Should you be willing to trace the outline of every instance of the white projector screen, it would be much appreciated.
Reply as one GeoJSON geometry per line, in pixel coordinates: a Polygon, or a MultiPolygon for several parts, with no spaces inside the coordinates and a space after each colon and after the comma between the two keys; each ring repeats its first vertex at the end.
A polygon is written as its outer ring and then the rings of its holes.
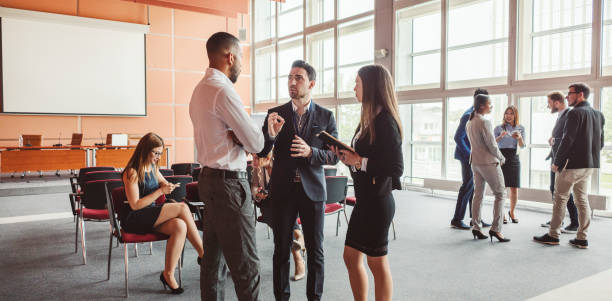
{"type": "Polygon", "coordinates": [[[2,113],[31,114],[99,115],[146,116],[145,41],[144,30],[148,27],[142,25],[33,12],[21,13],[24,11],[1,8],[0,13],[1,24],[2,88],[2,113]]]}

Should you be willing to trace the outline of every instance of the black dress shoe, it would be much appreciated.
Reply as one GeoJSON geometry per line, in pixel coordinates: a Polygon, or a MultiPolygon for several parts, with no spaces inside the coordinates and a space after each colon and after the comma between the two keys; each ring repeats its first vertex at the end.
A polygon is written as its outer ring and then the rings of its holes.
{"type": "Polygon", "coordinates": [[[569,242],[569,244],[575,247],[583,249],[587,249],[588,247],[588,242],[587,240],[571,239],[569,242]]]}
{"type": "Polygon", "coordinates": [[[566,227],[561,229],[562,234],[563,233],[567,233],[571,234],[576,233],[578,229],[578,225],[573,225],[571,224],[566,227]]]}
{"type": "Polygon", "coordinates": [[[470,226],[467,226],[464,222],[460,220],[461,221],[451,221],[450,226],[453,228],[463,230],[469,230],[470,228],[470,226]]]}
{"type": "Polygon", "coordinates": [[[534,236],[533,239],[536,242],[544,244],[553,245],[559,245],[559,239],[553,237],[548,234],[545,234],[541,236],[534,236]]]}
{"type": "Polygon", "coordinates": [[[487,223],[483,221],[481,221],[482,227],[484,228],[491,227],[491,224],[487,223]]]}

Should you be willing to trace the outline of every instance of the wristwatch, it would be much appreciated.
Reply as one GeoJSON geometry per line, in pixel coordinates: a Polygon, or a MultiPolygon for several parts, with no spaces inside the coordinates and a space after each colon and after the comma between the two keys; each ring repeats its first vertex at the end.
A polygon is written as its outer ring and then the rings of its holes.
{"type": "Polygon", "coordinates": [[[354,165],[357,170],[360,170],[361,168],[361,160],[362,159],[358,160],[358,162],[354,165]]]}

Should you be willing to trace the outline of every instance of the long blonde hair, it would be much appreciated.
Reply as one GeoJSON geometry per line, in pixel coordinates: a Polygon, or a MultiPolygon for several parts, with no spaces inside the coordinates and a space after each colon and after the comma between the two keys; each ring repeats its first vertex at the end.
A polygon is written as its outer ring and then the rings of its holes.
{"type": "Polygon", "coordinates": [[[511,126],[516,127],[519,125],[520,125],[519,120],[519,115],[517,107],[513,105],[509,105],[504,111],[504,115],[502,125],[505,131],[506,126],[505,115],[508,110],[512,110],[514,114],[514,119],[511,126]]]}
{"type": "Polygon", "coordinates": [[[389,72],[384,66],[377,64],[373,64],[359,68],[358,75],[361,80],[363,89],[361,118],[360,121],[361,137],[368,136],[370,144],[374,143],[375,137],[375,126],[374,121],[378,111],[386,111],[390,113],[397,124],[400,133],[400,137],[403,137],[402,129],[398,106],[393,80],[389,72]]]}
{"type": "MultiPolygon", "coordinates": [[[[140,184],[144,183],[145,175],[145,169],[149,164],[146,162],[154,148],[160,147],[164,148],[164,143],[162,138],[158,135],[154,133],[150,132],[143,136],[138,143],[134,151],[123,172],[126,173],[129,169],[133,169],[136,171],[136,175],[140,184]]],[[[158,172],[159,168],[158,164],[154,164],[154,170],[155,174],[158,172]]]]}

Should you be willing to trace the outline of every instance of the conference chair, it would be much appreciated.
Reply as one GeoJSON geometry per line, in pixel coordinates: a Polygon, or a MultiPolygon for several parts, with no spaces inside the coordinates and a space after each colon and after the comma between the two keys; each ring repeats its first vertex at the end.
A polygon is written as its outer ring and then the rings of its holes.
{"type": "MultiPolygon", "coordinates": [[[[118,217],[123,209],[124,204],[127,203],[127,199],[124,187],[113,188],[108,185],[105,193],[111,231],[109,242],[109,246],[107,272],[107,280],[110,280],[113,238],[115,237],[124,247],[125,284],[125,293],[126,297],[129,297],[129,288],[128,284],[129,280],[128,267],[129,263],[128,256],[128,244],[146,243],[150,243],[151,248],[150,251],[152,255],[152,242],[157,241],[162,241],[166,240],[170,237],[160,233],[154,232],[143,234],[137,234],[128,232],[121,228],[118,217]]],[[[179,277],[178,280],[180,286],[182,286],[182,270],[179,257],[179,264],[177,264],[179,277]]],[[[164,194],[157,199],[164,199],[165,198],[164,194]]],[[[161,200],[159,203],[163,203],[165,200],[161,200]]]]}
{"type": "Polygon", "coordinates": [[[185,198],[186,194],[186,189],[187,184],[193,182],[192,177],[188,175],[176,175],[172,176],[163,177],[169,182],[175,184],[181,184],[169,194],[165,196],[167,200],[171,199],[175,201],[180,202],[185,198]]]}
{"type": "Polygon", "coordinates": [[[199,195],[198,182],[197,181],[186,184],[186,194],[183,200],[188,206],[190,210],[194,216],[194,220],[198,229],[198,230],[202,231],[203,227],[203,214],[204,204],[200,200],[199,195]]]}
{"type": "Polygon", "coordinates": [[[337,214],[336,232],[336,236],[338,236],[338,231],[340,224],[340,212],[344,213],[346,221],[348,225],[348,219],[346,215],[345,208],[345,201],[348,188],[348,177],[344,176],[325,176],[326,183],[327,197],[325,208],[325,216],[330,215],[337,214]]]}
{"type": "Polygon", "coordinates": [[[105,190],[107,186],[113,188],[123,186],[123,181],[116,179],[109,179],[105,180],[96,180],[87,182],[86,188],[81,196],[81,200],[77,210],[78,215],[77,216],[75,239],[75,252],[78,247],[78,242],[77,244],[79,229],[81,234],[81,241],[83,264],[86,264],[86,248],[85,221],[105,221],[109,219],[108,211],[106,207],[105,190]]]}
{"type": "MultiPolygon", "coordinates": [[[[78,202],[80,201],[79,193],[82,191],[81,187],[84,180],[85,174],[92,171],[102,171],[106,170],[109,171],[113,171],[115,167],[105,167],[101,166],[99,167],[91,167],[81,168],[78,175],[75,175],[69,178],[71,187],[72,193],[69,194],[69,199],[74,219],[75,223],[76,222],[78,202]]],[[[75,253],[77,251],[75,245],[75,253]]]]}
{"type": "Polygon", "coordinates": [[[191,175],[194,168],[200,167],[200,163],[174,163],[176,164],[172,164],[171,168],[174,172],[174,175],[191,175]]]}
{"type": "MultiPolygon", "coordinates": [[[[349,206],[355,206],[357,201],[355,196],[347,196],[345,200],[345,204],[349,206]]],[[[391,224],[392,226],[393,235],[393,239],[396,240],[396,232],[394,223],[394,219],[393,219],[391,224]]],[[[346,213],[345,214],[346,216],[346,213]]]]}
{"type": "Polygon", "coordinates": [[[159,170],[162,175],[162,176],[166,177],[167,176],[172,176],[174,175],[174,171],[171,169],[159,169],[159,170]]]}
{"type": "Polygon", "coordinates": [[[196,167],[198,168],[194,168],[191,173],[192,177],[194,182],[197,182],[198,180],[199,175],[201,170],[201,167],[196,167]]]}

